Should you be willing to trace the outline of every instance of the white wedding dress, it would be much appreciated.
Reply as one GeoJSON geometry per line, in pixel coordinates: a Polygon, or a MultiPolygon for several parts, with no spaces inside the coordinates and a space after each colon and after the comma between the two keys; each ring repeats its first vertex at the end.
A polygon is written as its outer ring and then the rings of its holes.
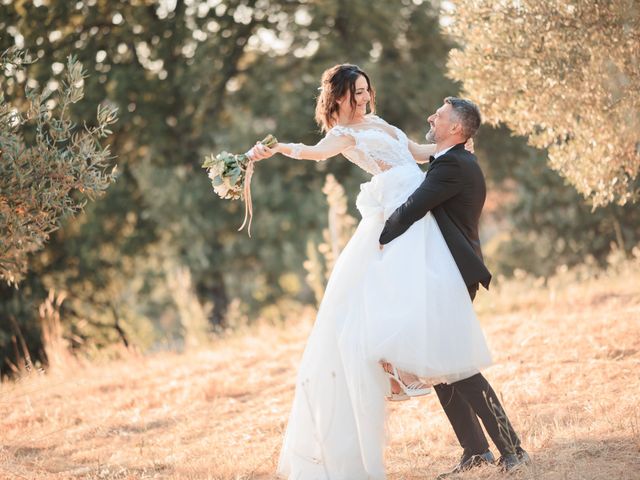
{"type": "Polygon", "coordinates": [[[430,383],[451,382],[471,376],[492,362],[465,284],[433,216],[429,213],[399,237],[380,250],[378,240],[386,219],[423,181],[424,175],[409,152],[407,135],[378,117],[369,116],[364,128],[333,127],[326,138],[348,135],[355,139],[355,145],[343,152],[347,158],[374,176],[362,186],[356,202],[363,219],[335,264],[299,367],[295,395],[277,469],[278,477],[290,480],[380,480],[385,478],[383,451],[385,443],[385,396],[389,391],[389,381],[378,362],[383,358],[401,369],[429,379],[430,383]]]}

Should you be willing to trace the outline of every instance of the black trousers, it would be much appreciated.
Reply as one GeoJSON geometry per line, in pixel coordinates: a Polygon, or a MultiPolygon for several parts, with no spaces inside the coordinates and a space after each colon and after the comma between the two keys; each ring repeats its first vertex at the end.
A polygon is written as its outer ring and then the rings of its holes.
{"type": "MultiPolygon", "coordinates": [[[[440,402],[466,455],[471,455],[483,453],[488,450],[489,446],[479,421],[481,420],[485,428],[501,455],[515,453],[515,448],[520,446],[520,441],[513,428],[493,389],[483,375],[479,373],[466,379],[450,384],[441,384],[434,386],[440,402]]],[[[474,299],[478,289],[478,285],[469,288],[469,295],[474,299]]]]}

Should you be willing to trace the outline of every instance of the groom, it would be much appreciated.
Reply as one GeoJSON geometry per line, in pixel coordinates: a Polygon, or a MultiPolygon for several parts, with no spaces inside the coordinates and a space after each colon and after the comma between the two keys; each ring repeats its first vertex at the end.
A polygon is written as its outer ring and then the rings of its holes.
{"type": "MultiPolygon", "coordinates": [[[[441,107],[428,118],[430,129],[426,136],[427,142],[436,144],[436,154],[431,158],[426,177],[421,185],[388,219],[379,239],[381,246],[387,244],[410,228],[412,224],[431,211],[435,218],[473,300],[481,283],[487,289],[492,276],[483,262],[478,231],[479,219],[486,195],[485,180],[475,156],[464,148],[465,142],[475,134],[481,122],[480,114],[476,105],[468,100],[448,96],[441,107]]],[[[463,449],[463,454],[458,464],[449,472],[439,475],[439,479],[468,470],[481,465],[495,462],[480,424],[479,418],[501,454],[498,464],[505,470],[509,471],[529,462],[529,456],[520,446],[520,441],[506,415],[493,389],[483,375],[479,373],[468,378],[449,384],[439,384],[434,387],[443,408],[463,449]]]]}

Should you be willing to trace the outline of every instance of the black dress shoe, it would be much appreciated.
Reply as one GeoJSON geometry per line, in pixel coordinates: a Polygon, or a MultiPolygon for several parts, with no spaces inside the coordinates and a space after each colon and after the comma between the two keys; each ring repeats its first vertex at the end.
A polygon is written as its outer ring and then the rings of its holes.
{"type": "Polygon", "coordinates": [[[461,457],[460,461],[451,471],[443,473],[437,476],[435,480],[441,480],[449,477],[483,465],[494,464],[495,459],[491,451],[487,450],[485,453],[470,455],[465,454],[461,457]]]}
{"type": "Polygon", "coordinates": [[[498,465],[502,470],[506,472],[513,471],[523,466],[531,463],[531,459],[526,451],[520,447],[516,447],[516,453],[503,455],[498,461],[498,465]]]}

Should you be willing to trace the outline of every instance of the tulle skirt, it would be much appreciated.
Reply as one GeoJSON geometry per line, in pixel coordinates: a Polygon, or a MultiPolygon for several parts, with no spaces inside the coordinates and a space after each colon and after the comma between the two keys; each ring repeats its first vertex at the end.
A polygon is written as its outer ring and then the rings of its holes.
{"type": "Polygon", "coordinates": [[[378,240],[386,219],[422,182],[424,175],[416,165],[393,168],[375,176],[362,186],[356,203],[363,219],[335,264],[299,367],[293,404],[280,456],[277,472],[280,478],[308,480],[377,480],[385,478],[383,455],[385,440],[385,396],[389,390],[389,382],[378,362],[383,359],[403,370],[417,374],[431,383],[452,382],[471,376],[491,363],[491,357],[462,277],[431,213],[411,226],[405,233],[380,250],[378,240]]]}

